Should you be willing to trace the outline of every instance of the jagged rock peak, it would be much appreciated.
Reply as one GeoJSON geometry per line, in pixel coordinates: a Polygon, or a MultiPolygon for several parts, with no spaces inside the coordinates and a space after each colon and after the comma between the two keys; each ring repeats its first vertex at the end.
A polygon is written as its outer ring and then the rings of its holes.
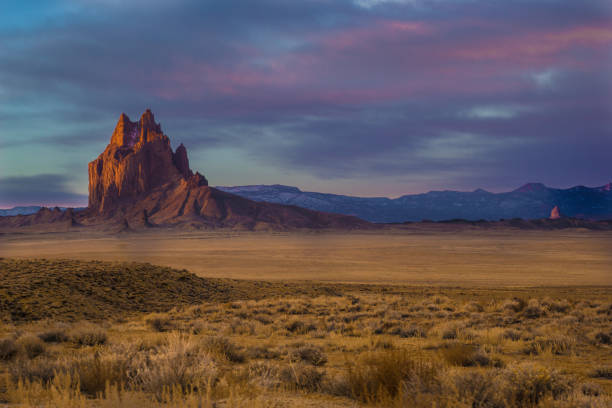
{"type": "Polygon", "coordinates": [[[188,181],[192,186],[208,186],[208,181],[203,175],[198,172],[196,172],[196,174],[192,176],[191,177],[188,181]]]}
{"type": "Polygon", "coordinates": [[[138,122],[132,122],[125,113],[121,113],[117,124],[111,138],[111,144],[123,147],[133,147],[140,143],[141,144],[155,140],[164,139],[165,137],[162,132],[161,125],[155,122],[154,114],[148,108],[143,114],[138,122]]]}
{"type": "Polygon", "coordinates": [[[558,206],[554,206],[552,210],[551,211],[549,219],[553,220],[562,218],[561,217],[561,214],[558,206]]]}
{"type": "Polygon", "coordinates": [[[148,108],[138,122],[132,122],[126,114],[122,113],[112,135],[110,143],[99,157],[89,164],[89,207],[100,212],[111,211],[119,206],[135,201],[140,195],[148,193],[160,186],[185,180],[193,185],[207,185],[206,179],[201,175],[196,177],[190,169],[186,148],[181,144],[175,152],[172,151],[169,138],[161,131],[161,127],[156,121],[153,114],[148,108]]]}
{"type": "Polygon", "coordinates": [[[193,174],[189,167],[189,163],[186,149],[182,143],[181,143],[173,154],[173,162],[176,167],[186,180],[190,178],[194,175],[193,174]]]}

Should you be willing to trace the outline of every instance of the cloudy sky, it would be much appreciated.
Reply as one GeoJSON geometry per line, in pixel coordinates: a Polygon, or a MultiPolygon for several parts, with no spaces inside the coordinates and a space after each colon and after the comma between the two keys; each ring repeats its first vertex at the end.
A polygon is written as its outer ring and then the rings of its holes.
{"type": "Polygon", "coordinates": [[[182,142],[188,148],[192,168],[205,174],[212,185],[287,184],[306,190],[368,196],[394,196],[440,189],[508,191],[533,180],[555,187],[604,185],[612,179],[612,3],[608,0],[195,0],[1,0],[0,5],[0,208],[21,204],[86,204],[88,163],[105,148],[121,111],[136,120],[146,108],[151,108],[175,147],[182,142]]]}

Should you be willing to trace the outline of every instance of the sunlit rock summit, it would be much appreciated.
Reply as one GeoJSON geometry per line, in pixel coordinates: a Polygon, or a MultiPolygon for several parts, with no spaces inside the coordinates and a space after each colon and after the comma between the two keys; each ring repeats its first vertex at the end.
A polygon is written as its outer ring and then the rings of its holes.
{"type": "Polygon", "coordinates": [[[105,214],[123,203],[128,203],[157,187],[171,183],[188,182],[197,186],[205,186],[209,184],[203,175],[194,175],[190,169],[185,147],[181,144],[173,154],[169,138],[163,134],[160,124],[156,123],[152,112],[148,109],[138,122],[132,122],[126,114],[122,113],[113,133],[109,144],[100,156],[89,164],[89,208],[105,214]]]}

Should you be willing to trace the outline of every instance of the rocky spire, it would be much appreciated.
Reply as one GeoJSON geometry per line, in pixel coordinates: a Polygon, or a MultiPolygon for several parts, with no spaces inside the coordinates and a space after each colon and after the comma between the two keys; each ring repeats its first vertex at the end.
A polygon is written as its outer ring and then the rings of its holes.
{"type": "Polygon", "coordinates": [[[561,214],[558,206],[554,206],[550,214],[549,219],[554,220],[559,219],[561,218],[561,214]]]}
{"type": "Polygon", "coordinates": [[[138,125],[140,132],[140,141],[149,142],[157,139],[163,137],[163,134],[161,130],[161,125],[155,122],[154,116],[150,109],[147,109],[143,114],[138,125]]]}
{"type": "MultiPolygon", "coordinates": [[[[102,154],[95,160],[89,163],[89,207],[101,212],[111,211],[122,200],[130,201],[142,194],[167,183],[184,179],[189,181],[194,176],[190,169],[185,147],[181,144],[174,154],[171,148],[169,139],[161,130],[161,126],[156,122],[153,114],[148,108],[138,122],[132,122],[126,114],[121,114],[110,143],[102,154]]],[[[198,185],[202,185],[205,179],[202,175],[197,181],[198,185]]]]}
{"type": "Polygon", "coordinates": [[[189,167],[189,163],[186,149],[182,143],[177,147],[175,154],[174,152],[173,156],[173,160],[174,164],[178,170],[183,176],[185,179],[189,179],[193,174],[189,167]]]}

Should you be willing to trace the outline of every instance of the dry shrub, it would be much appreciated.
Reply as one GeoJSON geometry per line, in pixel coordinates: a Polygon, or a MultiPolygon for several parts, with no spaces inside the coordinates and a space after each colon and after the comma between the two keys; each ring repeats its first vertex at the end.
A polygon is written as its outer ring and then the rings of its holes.
{"type": "Polygon", "coordinates": [[[575,339],[568,336],[558,334],[547,337],[539,336],[529,342],[524,350],[526,354],[538,355],[547,352],[557,355],[563,355],[571,353],[575,344],[575,339]]]}
{"type": "Polygon", "coordinates": [[[160,347],[156,353],[148,354],[140,353],[130,360],[128,373],[130,382],[134,388],[147,392],[154,393],[158,399],[169,392],[177,389],[186,392],[196,389],[204,389],[216,380],[217,370],[212,358],[205,352],[190,338],[178,335],[170,338],[168,344],[160,347]]]}
{"type": "Polygon", "coordinates": [[[56,374],[68,372],[70,363],[67,359],[59,359],[47,356],[42,356],[33,360],[22,359],[18,359],[12,362],[8,367],[8,371],[15,382],[23,381],[28,382],[39,382],[43,384],[49,383],[55,378],[56,374]]]}
{"type": "Polygon", "coordinates": [[[493,371],[476,371],[454,370],[448,373],[445,384],[444,393],[448,394],[449,398],[465,404],[472,407],[496,407],[503,407],[503,397],[500,393],[500,384],[493,371]]]}
{"type": "Polygon", "coordinates": [[[372,349],[377,350],[391,350],[396,348],[396,347],[393,341],[389,339],[383,339],[376,339],[376,341],[372,342],[372,349]]]}
{"type": "Polygon", "coordinates": [[[510,340],[514,341],[517,341],[521,339],[521,334],[519,331],[512,329],[508,329],[503,332],[502,338],[510,340]]]}
{"type": "Polygon", "coordinates": [[[28,358],[32,359],[44,353],[45,351],[45,345],[43,341],[39,337],[32,335],[26,335],[19,338],[16,343],[17,345],[24,353],[28,358]]]}
{"type": "Polygon", "coordinates": [[[0,339],[0,361],[6,361],[10,360],[16,356],[18,352],[18,348],[16,344],[14,339],[10,338],[0,339]]]}
{"type": "Polygon", "coordinates": [[[249,347],[247,350],[247,354],[249,358],[254,359],[276,359],[280,357],[280,352],[276,350],[273,350],[269,347],[261,346],[256,346],[254,347],[249,347]]]}
{"type": "Polygon", "coordinates": [[[245,361],[246,357],[244,353],[233,343],[228,339],[224,337],[208,337],[204,342],[204,348],[209,352],[217,356],[230,362],[241,363],[245,361]]]}
{"type": "Polygon", "coordinates": [[[412,326],[401,330],[399,334],[401,338],[426,338],[428,333],[424,330],[420,328],[415,326],[412,326]]]}
{"type": "Polygon", "coordinates": [[[91,396],[95,396],[104,391],[107,385],[120,385],[125,384],[128,380],[127,376],[128,364],[128,360],[118,355],[102,355],[96,351],[92,356],[74,361],[73,367],[71,368],[74,378],[78,379],[80,391],[91,396]]]}
{"type": "Polygon", "coordinates": [[[168,314],[158,313],[152,313],[145,317],[145,324],[153,330],[158,332],[162,332],[170,330],[174,327],[173,326],[170,316],[168,314]]]}
{"type": "Polygon", "coordinates": [[[37,334],[40,339],[46,343],[59,343],[68,341],[69,337],[67,333],[67,328],[65,327],[58,326],[53,328],[48,329],[37,334]]]}
{"type": "Polygon", "coordinates": [[[502,307],[505,311],[517,313],[523,310],[527,304],[523,299],[519,298],[513,298],[512,300],[508,300],[503,303],[502,307]]]}
{"type": "Polygon", "coordinates": [[[308,325],[303,322],[299,320],[295,320],[284,326],[290,332],[294,334],[300,334],[300,335],[308,333],[308,332],[316,330],[316,326],[315,326],[311,324],[308,325]]]}
{"type": "Polygon", "coordinates": [[[107,334],[105,330],[97,326],[90,324],[85,324],[71,330],[69,334],[70,340],[75,344],[81,346],[92,346],[101,345],[106,343],[108,339],[107,334]]]}
{"type": "Polygon", "coordinates": [[[558,301],[552,301],[550,302],[546,305],[548,309],[552,312],[563,313],[567,313],[571,308],[571,307],[570,303],[566,300],[562,300],[558,301]]]}
{"type": "Polygon", "coordinates": [[[451,365],[467,367],[474,366],[487,366],[491,365],[492,361],[486,353],[476,347],[466,344],[453,344],[441,350],[441,353],[445,361],[451,365]]]}
{"type": "Polygon", "coordinates": [[[324,373],[314,367],[300,364],[290,364],[289,366],[282,369],[279,376],[282,383],[284,383],[287,388],[292,389],[299,389],[312,392],[319,391],[321,388],[321,384],[324,377],[324,373]]]}
{"type": "Polygon", "coordinates": [[[414,357],[405,350],[396,350],[371,353],[363,357],[357,362],[348,366],[347,381],[351,397],[367,403],[380,403],[397,398],[404,389],[414,393],[419,393],[430,389],[438,383],[439,367],[430,361],[414,357]]]}
{"type": "Polygon", "coordinates": [[[480,304],[476,302],[469,302],[463,306],[463,309],[468,312],[482,312],[484,311],[484,307],[480,304]]]}
{"type": "Polygon", "coordinates": [[[562,375],[558,372],[536,364],[531,362],[523,362],[512,366],[504,370],[500,373],[503,384],[502,390],[506,402],[508,406],[519,407],[532,407],[537,405],[541,401],[546,398],[551,398],[555,399],[567,394],[572,391],[572,383],[571,379],[562,375]]]}
{"type": "Polygon", "coordinates": [[[302,361],[307,362],[315,366],[323,366],[327,361],[327,357],[320,348],[312,346],[304,346],[300,347],[292,352],[290,357],[292,361],[302,361]]]}
{"type": "Polygon", "coordinates": [[[451,327],[444,329],[441,333],[441,338],[444,339],[448,340],[455,339],[458,337],[458,329],[455,327],[451,327]]]}
{"type": "Polygon", "coordinates": [[[266,388],[273,388],[280,384],[280,373],[278,367],[268,362],[254,362],[249,364],[247,368],[248,377],[254,382],[266,388]]]}
{"type": "Polygon", "coordinates": [[[540,304],[540,302],[536,299],[530,299],[523,313],[525,317],[532,319],[535,319],[540,317],[544,315],[544,311],[540,304]]]}

